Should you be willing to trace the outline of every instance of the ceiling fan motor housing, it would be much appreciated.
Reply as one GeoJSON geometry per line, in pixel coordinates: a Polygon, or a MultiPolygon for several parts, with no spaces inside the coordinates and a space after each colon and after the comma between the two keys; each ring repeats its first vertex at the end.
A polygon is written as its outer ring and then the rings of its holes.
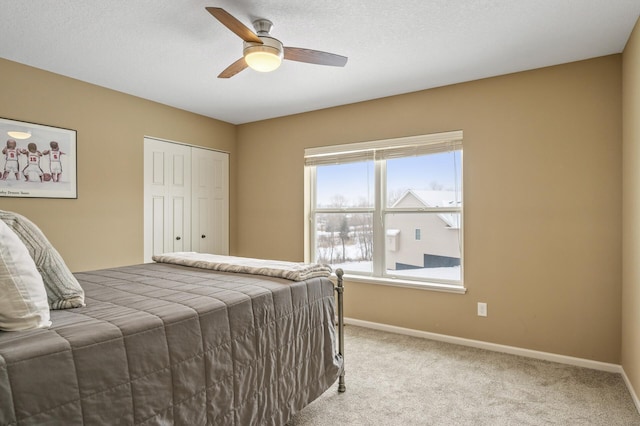
{"type": "Polygon", "coordinates": [[[243,41],[243,53],[246,58],[246,54],[257,52],[265,52],[279,56],[282,60],[283,54],[283,44],[278,40],[269,36],[257,35],[262,40],[262,44],[251,42],[243,41]]]}
{"type": "Polygon", "coordinates": [[[273,27],[273,23],[267,19],[256,19],[253,23],[257,36],[262,42],[262,44],[249,41],[244,41],[243,48],[243,53],[246,60],[247,56],[253,54],[260,54],[273,55],[277,56],[279,63],[283,58],[283,44],[278,40],[270,36],[269,34],[273,27]]]}

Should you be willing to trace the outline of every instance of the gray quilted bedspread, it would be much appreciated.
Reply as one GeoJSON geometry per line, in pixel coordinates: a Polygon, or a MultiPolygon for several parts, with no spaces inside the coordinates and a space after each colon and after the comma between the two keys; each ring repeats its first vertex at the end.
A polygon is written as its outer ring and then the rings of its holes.
{"type": "Polygon", "coordinates": [[[86,293],[86,307],[52,312],[53,328],[20,332],[0,332],[0,425],[281,425],[335,382],[342,367],[342,361],[337,355],[334,325],[334,295],[332,282],[324,277],[301,282],[243,274],[223,273],[169,264],[148,264],[75,274],[86,293]]]}

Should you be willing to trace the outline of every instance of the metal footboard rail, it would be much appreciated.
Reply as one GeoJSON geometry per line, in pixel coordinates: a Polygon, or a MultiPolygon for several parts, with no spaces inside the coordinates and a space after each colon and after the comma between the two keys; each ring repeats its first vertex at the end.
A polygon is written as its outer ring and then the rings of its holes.
{"type": "Polygon", "coordinates": [[[338,392],[345,392],[346,388],[345,385],[345,375],[344,352],[344,316],[343,295],[344,291],[343,276],[344,272],[339,267],[336,271],[337,280],[337,284],[334,288],[337,293],[338,317],[338,354],[342,361],[342,370],[339,377],[338,388],[338,392]]]}

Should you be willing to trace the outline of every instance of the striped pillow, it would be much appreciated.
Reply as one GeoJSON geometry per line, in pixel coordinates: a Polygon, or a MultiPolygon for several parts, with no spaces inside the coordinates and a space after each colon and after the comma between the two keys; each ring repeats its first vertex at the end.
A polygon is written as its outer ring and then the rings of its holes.
{"type": "Polygon", "coordinates": [[[27,249],[19,238],[4,222],[0,220],[0,295],[0,330],[7,331],[16,331],[37,328],[45,328],[51,326],[49,307],[46,293],[42,278],[38,272],[36,266],[27,249]]]}
{"type": "Polygon", "coordinates": [[[41,275],[45,286],[48,302],[51,309],[65,309],[85,306],[84,299],[84,292],[77,280],[68,268],[60,255],[50,243],[40,229],[33,223],[23,216],[16,213],[0,210],[0,219],[9,226],[22,241],[28,250],[37,267],[38,271],[41,275]]]}

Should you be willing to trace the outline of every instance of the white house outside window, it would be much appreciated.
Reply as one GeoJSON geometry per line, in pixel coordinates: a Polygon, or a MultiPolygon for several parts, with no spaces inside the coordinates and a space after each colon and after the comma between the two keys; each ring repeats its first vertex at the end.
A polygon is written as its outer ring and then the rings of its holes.
{"type": "Polygon", "coordinates": [[[462,217],[462,131],[378,141],[305,149],[305,155],[307,235],[307,260],[342,268],[351,278],[364,277],[391,284],[400,283],[421,286],[462,287],[463,278],[462,217]]]}

